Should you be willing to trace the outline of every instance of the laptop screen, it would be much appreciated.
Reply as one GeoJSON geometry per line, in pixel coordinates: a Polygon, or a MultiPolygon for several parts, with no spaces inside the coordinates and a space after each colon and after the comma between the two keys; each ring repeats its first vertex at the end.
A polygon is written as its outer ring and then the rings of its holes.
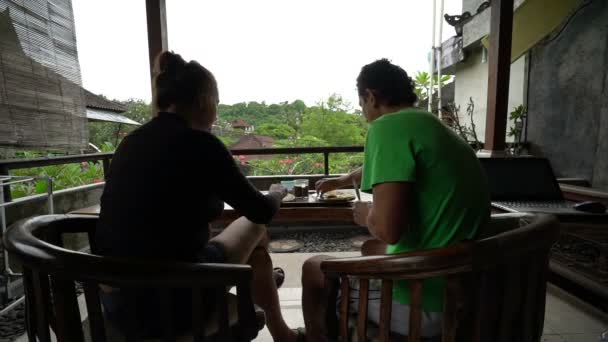
{"type": "Polygon", "coordinates": [[[543,201],[562,200],[563,196],[548,160],[544,158],[479,158],[481,163],[486,172],[490,188],[491,201],[543,201]]]}

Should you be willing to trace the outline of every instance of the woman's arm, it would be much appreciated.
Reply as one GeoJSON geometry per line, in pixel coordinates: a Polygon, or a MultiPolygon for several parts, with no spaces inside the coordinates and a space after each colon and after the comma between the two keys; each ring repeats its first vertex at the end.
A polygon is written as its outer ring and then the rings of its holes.
{"type": "Polygon", "coordinates": [[[268,195],[264,195],[249,182],[235,162],[231,154],[219,139],[213,136],[212,149],[213,158],[216,162],[208,167],[214,167],[214,177],[210,181],[215,189],[220,199],[227,203],[239,213],[255,223],[262,224],[266,224],[270,222],[278,210],[282,199],[284,195],[284,189],[281,187],[271,187],[268,195]]]}

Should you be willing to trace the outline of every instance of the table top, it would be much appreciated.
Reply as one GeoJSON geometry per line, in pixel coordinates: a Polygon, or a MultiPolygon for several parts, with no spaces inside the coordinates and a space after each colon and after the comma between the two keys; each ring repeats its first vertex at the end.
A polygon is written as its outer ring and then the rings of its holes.
{"type": "MultiPolygon", "coordinates": [[[[353,223],[352,203],[332,203],[316,202],[316,195],[311,195],[304,205],[296,205],[292,202],[287,202],[282,205],[279,211],[273,219],[272,224],[303,223],[324,223],[347,224],[353,223]]],[[[224,211],[217,223],[228,223],[238,218],[240,214],[225,202],[224,207],[224,211]]],[[[100,209],[100,205],[96,205],[84,208],[70,212],[70,214],[89,215],[99,215],[100,209]]],[[[372,202],[372,194],[361,193],[361,200],[372,202]]],[[[344,191],[355,191],[346,189],[344,191]]]]}

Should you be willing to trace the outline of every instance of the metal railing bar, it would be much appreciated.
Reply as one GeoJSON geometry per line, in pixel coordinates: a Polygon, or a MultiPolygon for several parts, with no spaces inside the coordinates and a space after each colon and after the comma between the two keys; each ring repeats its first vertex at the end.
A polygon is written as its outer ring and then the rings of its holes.
{"type": "Polygon", "coordinates": [[[104,160],[103,159],[111,159],[114,153],[94,153],[90,154],[86,154],[50,157],[37,158],[19,159],[14,159],[0,160],[0,168],[4,167],[10,169],[17,169],[37,167],[73,163],[104,160]]]}
{"type": "MultiPolygon", "coordinates": [[[[0,169],[5,170],[18,169],[75,163],[82,162],[88,162],[103,161],[105,172],[109,165],[108,161],[113,157],[113,153],[94,153],[87,154],[47,157],[37,158],[0,160],[0,169]]],[[[277,148],[241,149],[234,149],[229,151],[234,155],[265,155],[288,154],[308,154],[351,153],[363,152],[364,146],[334,146],[332,147],[299,147],[277,148]]]]}
{"type": "Polygon", "coordinates": [[[25,298],[25,296],[21,296],[13,302],[1,310],[0,311],[0,316],[1,316],[11,311],[23,302],[24,302],[25,298]]]}
{"type": "Polygon", "coordinates": [[[15,184],[27,182],[31,181],[35,181],[36,179],[35,177],[31,177],[29,178],[18,180],[12,181],[4,183],[4,179],[0,179],[0,184],[1,186],[5,186],[15,184]]]}
{"type": "Polygon", "coordinates": [[[294,154],[337,153],[346,153],[363,152],[364,148],[363,146],[342,146],[338,147],[304,147],[282,148],[273,148],[251,149],[234,149],[230,150],[233,155],[261,155],[284,154],[294,154]]]}
{"type": "MultiPolygon", "coordinates": [[[[52,189],[53,185],[52,177],[35,177],[25,178],[22,176],[16,176],[13,178],[21,178],[16,181],[7,183],[0,182],[0,230],[3,237],[7,229],[6,214],[5,207],[14,202],[4,202],[4,192],[5,186],[11,183],[18,183],[18,181],[28,181],[32,182],[42,180],[46,181],[47,185],[47,192],[45,197],[47,197],[49,214],[54,214],[53,191],[52,189]]],[[[10,265],[9,254],[7,249],[3,249],[4,263],[4,272],[10,276],[21,276],[22,274],[13,271],[10,265]]],[[[7,294],[11,295],[8,290],[8,281],[7,284],[7,294]]]]}

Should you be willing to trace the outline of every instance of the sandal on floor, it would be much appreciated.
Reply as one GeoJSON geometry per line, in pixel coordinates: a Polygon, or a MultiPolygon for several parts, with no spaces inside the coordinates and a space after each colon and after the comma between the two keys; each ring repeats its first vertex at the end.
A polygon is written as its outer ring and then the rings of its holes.
{"type": "Polygon", "coordinates": [[[304,327],[298,327],[300,328],[292,329],[292,332],[293,330],[296,334],[296,342],[306,342],[306,331],[304,327]]]}
{"type": "Polygon", "coordinates": [[[275,267],[273,270],[275,281],[275,283],[278,290],[283,284],[285,279],[285,272],[282,268],[278,267],[275,267]]]}

